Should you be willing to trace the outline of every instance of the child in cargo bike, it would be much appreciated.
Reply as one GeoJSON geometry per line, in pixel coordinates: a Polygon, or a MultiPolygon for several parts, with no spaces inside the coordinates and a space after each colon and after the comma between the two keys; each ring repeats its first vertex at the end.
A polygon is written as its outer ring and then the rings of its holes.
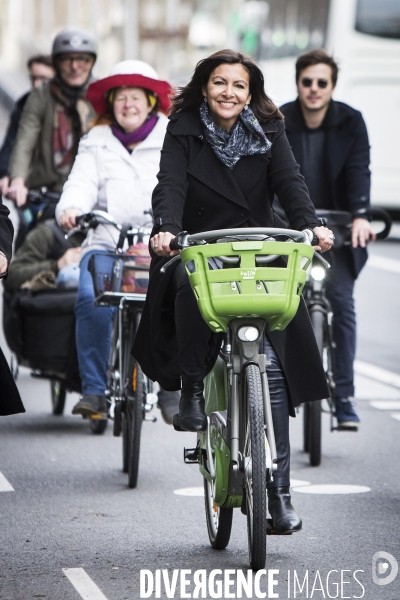
{"type": "MultiPolygon", "coordinates": [[[[95,125],[86,137],[80,142],[78,154],[56,210],[56,216],[61,227],[68,230],[75,226],[75,218],[96,208],[106,211],[119,223],[128,222],[133,226],[142,226],[149,218],[143,213],[151,206],[151,194],[157,182],[156,176],[159,169],[160,153],[168,120],[165,115],[169,106],[170,85],[165,81],[159,80],[157,74],[151,66],[141,61],[127,60],[116,65],[109,76],[90,85],[87,96],[98,114],[95,125]]],[[[90,231],[82,247],[80,277],[76,307],[76,337],[83,396],[73,409],[72,413],[90,417],[96,414],[106,414],[108,406],[105,391],[107,384],[107,362],[109,353],[113,308],[93,306],[94,294],[92,279],[87,267],[91,256],[95,253],[114,251],[118,232],[110,226],[102,225],[90,231]]],[[[160,406],[164,420],[171,422],[180,398],[176,393],[161,393],[160,406]]]]}

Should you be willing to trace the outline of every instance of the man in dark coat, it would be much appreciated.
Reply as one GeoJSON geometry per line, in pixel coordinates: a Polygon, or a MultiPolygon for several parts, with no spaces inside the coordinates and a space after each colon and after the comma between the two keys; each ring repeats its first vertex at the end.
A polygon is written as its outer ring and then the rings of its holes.
{"type": "Polygon", "coordinates": [[[333,308],[333,332],[336,345],[336,414],[339,427],[343,429],[357,429],[359,419],[349,398],[354,396],[354,378],[353,367],[356,345],[356,325],[353,292],[355,280],[367,260],[366,242],[375,240],[366,212],[369,207],[370,191],[369,144],[365,123],[360,112],[343,103],[331,100],[337,79],[338,68],[333,59],[322,50],[315,50],[299,56],[296,65],[297,100],[281,107],[286,123],[286,133],[309,190],[311,199],[317,209],[340,210],[350,212],[352,217],[351,246],[333,249],[332,260],[333,267],[327,278],[327,294],[333,308]]]}
{"type": "MultiPolygon", "coordinates": [[[[28,92],[21,97],[16,103],[14,108],[11,114],[5,138],[0,150],[0,191],[6,196],[9,184],[8,168],[13,144],[16,138],[20,119],[26,102],[30,92],[28,92]]],[[[54,70],[51,55],[34,55],[28,59],[27,65],[31,86],[31,90],[37,87],[54,76],[54,70]]]]}
{"type": "MultiPolygon", "coordinates": [[[[9,415],[25,411],[18,391],[4,355],[0,348],[0,415],[9,415]]],[[[0,202],[0,279],[6,276],[9,263],[10,263],[12,251],[13,226],[8,216],[10,211],[0,202]]]]}

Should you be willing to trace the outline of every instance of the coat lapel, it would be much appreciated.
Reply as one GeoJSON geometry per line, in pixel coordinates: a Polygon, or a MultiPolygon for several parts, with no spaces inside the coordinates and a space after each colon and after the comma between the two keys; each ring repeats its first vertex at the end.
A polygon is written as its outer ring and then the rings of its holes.
{"type": "Polygon", "coordinates": [[[238,186],[229,168],[216,158],[214,151],[208,143],[204,140],[203,147],[192,162],[188,166],[187,172],[192,176],[216,192],[234,203],[246,208],[248,208],[248,204],[244,196],[238,186]]]}

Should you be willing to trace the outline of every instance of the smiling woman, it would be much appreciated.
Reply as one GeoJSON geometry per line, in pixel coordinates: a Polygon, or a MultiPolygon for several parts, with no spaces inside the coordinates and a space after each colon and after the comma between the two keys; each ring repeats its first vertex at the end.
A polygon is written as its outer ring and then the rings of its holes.
{"type": "MultiPolygon", "coordinates": [[[[177,260],[162,275],[159,270],[172,254],[169,241],[183,229],[191,234],[216,229],[247,227],[275,227],[280,225],[271,207],[275,192],[284,206],[293,230],[314,229],[323,251],[332,246],[331,231],[321,227],[287,140],[281,113],[265,93],[263,73],[250,57],[230,50],[222,50],[199,62],[191,80],[173,99],[171,115],[162,151],[158,181],[152,200],[155,223],[150,243],[153,252],[148,293],[142,318],[132,351],[147,376],[169,390],[181,389],[179,412],[172,421],[178,431],[204,431],[207,425],[203,379],[214,365],[221,343],[220,335],[213,333],[201,316],[183,264],[177,260]]],[[[327,394],[325,378],[310,322],[303,305],[285,332],[268,333],[263,341],[269,362],[274,427],[278,451],[278,470],[274,475],[274,483],[268,483],[269,507],[276,528],[281,534],[301,530],[301,521],[291,504],[289,490],[289,474],[290,458],[288,431],[289,413],[294,416],[294,406],[302,402],[324,398],[327,394]]]]}

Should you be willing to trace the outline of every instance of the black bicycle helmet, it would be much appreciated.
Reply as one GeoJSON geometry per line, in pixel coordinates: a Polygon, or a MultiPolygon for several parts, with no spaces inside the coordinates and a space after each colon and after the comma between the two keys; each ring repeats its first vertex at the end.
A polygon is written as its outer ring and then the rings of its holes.
{"type": "Polygon", "coordinates": [[[52,56],[56,57],[62,54],[69,53],[88,53],[93,55],[96,60],[97,54],[97,50],[95,38],[91,33],[82,29],[75,28],[65,29],[58,33],[54,40],[52,50],[52,56]]]}

